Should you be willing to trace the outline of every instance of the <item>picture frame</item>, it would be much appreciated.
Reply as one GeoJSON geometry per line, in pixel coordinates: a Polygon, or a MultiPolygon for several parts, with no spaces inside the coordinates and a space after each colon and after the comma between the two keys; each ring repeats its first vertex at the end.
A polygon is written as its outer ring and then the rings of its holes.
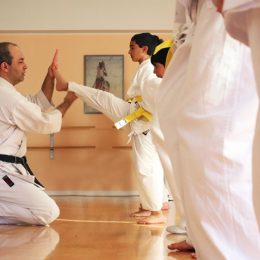
{"type": "MultiPolygon", "coordinates": [[[[122,99],[124,98],[124,55],[84,55],[84,85],[87,86],[107,91],[122,99]]],[[[100,114],[102,113],[93,108],[88,105],[84,102],[84,114],[100,114]]]]}

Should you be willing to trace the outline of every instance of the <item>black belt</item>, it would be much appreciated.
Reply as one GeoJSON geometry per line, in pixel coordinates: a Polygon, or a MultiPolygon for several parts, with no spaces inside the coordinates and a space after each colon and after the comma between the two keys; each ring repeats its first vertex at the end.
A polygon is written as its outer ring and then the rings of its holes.
{"type": "Polygon", "coordinates": [[[44,187],[37,179],[34,175],[28,164],[27,165],[27,160],[25,156],[21,157],[19,157],[8,155],[0,154],[0,161],[2,161],[10,163],[18,164],[22,164],[25,169],[29,172],[29,174],[34,176],[35,178],[35,183],[43,187],[44,187]]]}

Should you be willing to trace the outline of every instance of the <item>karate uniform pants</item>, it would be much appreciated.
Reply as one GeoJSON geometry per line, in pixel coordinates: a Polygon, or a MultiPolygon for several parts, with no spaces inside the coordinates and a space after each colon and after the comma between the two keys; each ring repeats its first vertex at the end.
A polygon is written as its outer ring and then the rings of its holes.
{"type": "Polygon", "coordinates": [[[153,115],[153,120],[152,133],[153,141],[155,145],[158,152],[159,156],[163,169],[166,181],[175,204],[176,211],[179,217],[177,223],[176,221],[176,225],[180,225],[182,228],[186,227],[186,222],[184,214],[184,211],[180,194],[177,181],[176,175],[171,164],[171,161],[166,149],[165,148],[165,139],[160,128],[158,117],[156,112],[153,115]]]}
{"type": "Polygon", "coordinates": [[[255,86],[251,79],[252,71],[248,49],[228,36],[225,30],[222,16],[216,13],[211,1],[199,1],[197,21],[194,33],[189,40],[191,45],[190,54],[187,50],[187,42],[183,43],[176,51],[163,79],[160,95],[158,97],[158,111],[159,121],[175,172],[178,176],[189,236],[196,251],[198,259],[212,260],[231,259],[258,259],[260,254],[260,242],[252,202],[252,146],[258,101],[256,97],[255,86]],[[186,67],[182,65],[180,61],[186,63],[186,67]]]}
{"type": "Polygon", "coordinates": [[[46,225],[52,222],[58,217],[60,212],[58,207],[53,199],[48,196],[45,192],[38,187],[33,184],[13,175],[8,175],[8,176],[14,184],[11,188],[2,178],[7,174],[0,171],[0,224],[19,224],[42,225],[46,225]]]}
{"type": "MultiPolygon", "coordinates": [[[[228,32],[236,39],[246,44],[250,47],[251,51],[255,77],[257,86],[258,97],[260,98],[260,50],[259,46],[260,42],[260,7],[256,8],[252,8],[247,10],[240,11],[236,11],[236,8],[226,12],[225,15],[225,21],[228,32]]],[[[253,158],[253,194],[254,204],[259,230],[260,228],[260,168],[260,162],[259,158],[260,154],[260,109],[258,109],[257,121],[256,126],[254,143],[253,158]]]]}

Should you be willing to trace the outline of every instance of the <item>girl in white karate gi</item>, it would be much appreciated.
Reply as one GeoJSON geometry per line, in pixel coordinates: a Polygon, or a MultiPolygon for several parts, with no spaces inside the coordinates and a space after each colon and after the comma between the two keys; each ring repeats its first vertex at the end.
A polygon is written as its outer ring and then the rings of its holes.
{"type": "MultiPolygon", "coordinates": [[[[175,52],[162,81],[161,91],[158,95],[158,113],[159,121],[178,180],[186,218],[188,235],[191,240],[199,259],[210,259],[214,260],[227,259],[258,259],[260,254],[260,242],[252,202],[252,167],[251,163],[252,155],[252,146],[256,114],[258,103],[254,83],[251,76],[253,72],[250,63],[250,54],[247,48],[233,39],[226,33],[223,19],[209,0],[193,1],[179,1],[184,4],[193,22],[185,41],[175,52]]],[[[170,250],[176,248],[174,244],[169,246],[170,250]]]]}
{"type": "MultiPolygon", "coordinates": [[[[72,91],[80,98],[90,106],[102,112],[112,120],[117,122],[136,110],[137,108],[135,103],[136,97],[141,96],[145,84],[160,84],[160,80],[153,72],[153,66],[150,61],[150,57],[158,44],[162,42],[158,37],[149,33],[135,34],[131,39],[129,53],[133,61],[139,63],[139,67],[133,79],[130,87],[127,92],[127,96],[134,101],[130,103],[119,98],[110,93],[77,84],[73,82],[68,83],[62,79],[60,74],[56,71],[57,90],[67,90],[72,91]]],[[[150,130],[151,126],[151,122],[139,118],[130,122],[130,132],[129,136],[132,141],[133,156],[138,187],[141,205],[138,211],[131,214],[131,216],[138,218],[137,223],[153,224],[154,223],[165,223],[165,218],[162,213],[161,209],[163,205],[164,182],[163,171],[158,154],[152,140],[150,130]]],[[[138,104],[147,110],[144,98],[143,101],[139,101],[138,104]]]]}

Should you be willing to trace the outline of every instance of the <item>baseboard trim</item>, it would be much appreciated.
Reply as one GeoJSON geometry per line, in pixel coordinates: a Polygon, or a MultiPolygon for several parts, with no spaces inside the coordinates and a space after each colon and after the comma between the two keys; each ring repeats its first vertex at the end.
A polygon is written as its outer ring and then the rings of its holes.
{"type": "Polygon", "coordinates": [[[72,191],[46,191],[48,195],[53,196],[80,196],[99,197],[139,197],[138,192],[134,191],[83,191],[85,190],[76,191],[70,190],[72,191]]]}

